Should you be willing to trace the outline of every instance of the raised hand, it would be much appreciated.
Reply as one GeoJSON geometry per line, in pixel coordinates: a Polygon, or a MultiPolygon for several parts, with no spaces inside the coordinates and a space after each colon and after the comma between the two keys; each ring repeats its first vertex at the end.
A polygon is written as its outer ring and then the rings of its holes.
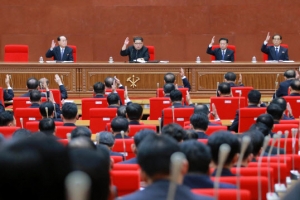
{"type": "Polygon", "coordinates": [[[287,107],[286,108],[289,114],[289,116],[293,116],[292,110],[289,102],[287,102],[287,107]]]}
{"type": "Polygon", "coordinates": [[[114,93],[116,90],[116,80],[114,80],[112,86],[112,92],[114,93]]]}
{"type": "Polygon", "coordinates": [[[213,45],[214,43],[215,36],[214,35],[211,41],[210,45],[213,45]]]}
{"type": "Polygon", "coordinates": [[[192,103],[189,92],[187,90],[186,96],[186,100],[188,104],[189,105],[193,104],[192,103]]]}
{"type": "Polygon", "coordinates": [[[268,31],[268,33],[265,41],[268,42],[270,38],[270,35],[268,31]]]}
{"type": "Polygon", "coordinates": [[[51,45],[50,49],[53,49],[54,48],[56,44],[55,43],[53,39],[51,45]]]}
{"type": "Polygon", "coordinates": [[[119,86],[121,83],[119,79],[118,78],[117,79],[115,75],[114,78],[114,79],[119,86]]]}
{"type": "Polygon", "coordinates": [[[240,73],[239,76],[238,83],[241,84],[242,84],[242,75],[240,73]]]}
{"type": "Polygon", "coordinates": [[[124,45],[128,45],[129,43],[129,37],[126,37],[125,42],[124,40],[124,45]]]}
{"type": "Polygon", "coordinates": [[[8,88],[10,84],[9,81],[9,75],[7,74],[5,79],[5,83],[7,86],[8,88]]]}
{"type": "Polygon", "coordinates": [[[128,99],[128,93],[127,86],[125,86],[124,97],[126,99],[128,99]]]}
{"type": "Polygon", "coordinates": [[[180,72],[181,77],[185,76],[184,75],[184,69],[182,68],[181,67],[180,72]]]}
{"type": "Polygon", "coordinates": [[[61,79],[58,74],[55,74],[55,79],[54,79],[57,84],[62,85],[62,83],[61,79]]]}

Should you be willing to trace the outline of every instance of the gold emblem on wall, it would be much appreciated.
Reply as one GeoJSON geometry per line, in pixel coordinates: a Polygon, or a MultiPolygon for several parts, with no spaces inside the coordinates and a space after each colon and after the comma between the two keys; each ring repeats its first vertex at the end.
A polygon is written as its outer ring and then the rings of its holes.
{"type": "Polygon", "coordinates": [[[133,74],[132,77],[127,78],[127,82],[130,82],[131,83],[130,87],[134,88],[137,87],[136,83],[141,79],[139,77],[135,77],[133,74]]]}

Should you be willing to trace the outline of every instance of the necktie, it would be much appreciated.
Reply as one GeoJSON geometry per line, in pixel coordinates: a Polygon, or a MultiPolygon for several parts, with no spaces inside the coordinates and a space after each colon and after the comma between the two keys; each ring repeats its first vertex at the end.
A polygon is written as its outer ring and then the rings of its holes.
{"type": "Polygon", "coordinates": [[[278,47],[275,47],[275,52],[277,61],[279,59],[278,56],[278,47]]]}
{"type": "Polygon", "coordinates": [[[64,49],[61,49],[61,60],[63,60],[64,49]]]}
{"type": "Polygon", "coordinates": [[[222,60],[224,60],[225,54],[225,50],[222,50],[222,60]]]}

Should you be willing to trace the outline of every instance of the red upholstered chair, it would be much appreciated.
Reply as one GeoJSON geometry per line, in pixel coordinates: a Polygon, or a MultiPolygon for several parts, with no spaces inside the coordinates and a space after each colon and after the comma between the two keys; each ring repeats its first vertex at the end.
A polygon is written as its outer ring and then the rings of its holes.
{"type": "MultiPolygon", "coordinates": [[[[60,89],[50,89],[51,93],[52,92],[54,99],[55,103],[59,105],[60,107],[62,105],[61,100],[61,94],[59,90],[60,89]]],[[[40,90],[41,92],[45,92],[45,90],[40,90]]]]}
{"type": "Polygon", "coordinates": [[[293,114],[295,118],[299,118],[300,114],[300,108],[299,110],[300,104],[300,97],[298,96],[284,96],[283,98],[290,104],[293,114]]]}
{"type": "Polygon", "coordinates": [[[77,60],[77,47],[73,45],[69,45],[67,46],[73,49],[73,59],[75,63],[77,60]]]}
{"type": "MultiPolygon", "coordinates": [[[[92,133],[96,133],[102,131],[104,131],[106,127],[106,124],[109,123],[116,117],[117,113],[117,108],[91,108],[90,111],[90,131],[91,129],[92,133]]],[[[108,131],[110,131],[109,129],[108,131]]]]}
{"type": "Polygon", "coordinates": [[[20,129],[20,127],[3,126],[2,126],[0,128],[0,133],[2,133],[5,138],[10,138],[16,130],[20,129]]]}
{"type": "MultiPolygon", "coordinates": [[[[26,121],[25,128],[27,129],[31,131],[31,132],[35,132],[39,130],[39,121],[28,121],[27,123],[26,121]]],[[[63,122],[57,121],[55,121],[55,126],[62,126],[63,124],[63,122]]]]}
{"type": "Polygon", "coordinates": [[[90,118],[90,109],[93,108],[107,108],[108,106],[107,99],[105,98],[83,98],[82,101],[82,120],[89,120],[90,118]]]}
{"type": "Polygon", "coordinates": [[[240,109],[239,118],[239,125],[238,132],[240,133],[249,130],[250,126],[255,123],[258,116],[265,113],[266,112],[266,108],[242,108],[240,109]]]}
{"type": "Polygon", "coordinates": [[[138,132],[144,129],[150,129],[156,132],[156,125],[129,125],[129,132],[128,136],[131,137],[132,137],[138,132]]]}
{"type": "Polygon", "coordinates": [[[57,141],[63,145],[63,146],[67,146],[69,141],[68,139],[58,139],[57,141]]]}
{"type": "Polygon", "coordinates": [[[253,90],[253,87],[231,87],[231,92],[233,97],[239,97],[239,96],[241,92],[241,97],[244,97],[245,99],[245,106],[248,106],[248,100],[247,102],[248,97],[248,93],[252,90],[253,90]]]}
{"type": "Polygon", "coordinates": [[[55,136],[61,139],[67,139],[67,133],[72,133],[70,132],[76,128],[76,126],[58,126],[56,127],[55,136]]]}
{"type": "MultiPolygon", "coordinates": [[[[264,53],[263,54],[263,61],[269,60],[268,59],[268,55],[264,53]]],[[[280,46],[281,46],[288,49],[288,45],[286,44],[280,44],[280,46]]],[[[273,46],[273,44],[268,44],[268,46],[273,46]]]]}
{"type": "Polygon", "coordinates": [[[172,108],[167,108],[163,109],[164,114],[163,125],[166,125],[172,123],[176,123],[183,127],[184,127],[184,122],[188,120],[193,113],[194,112],[194,108],[190,107],[192,108],[174,108],[174,120],[173,122],[173,117],[172,108]]]}
{"type": "MultiPolygon", "coordinates": [[[[237,195],[240,194],[240,199],[245,200],[251,200],[251,194],[249,190],[241,189],[238,194],[238,190],[236,189],[219,189],[217,194],[218,196],[218,200],[222,200],[237,199],[237,195]]],[[[192,189],[191,191],[194,193],[199,195],[212,196],[214,197],[215,191],[214,189],[192,189]]]]}
{"type": "MultiPolygon", "coordinates": [[[[235,45],[228,45],[227,48],[233,51],[234,51],[234,58],[236,61],[236,49],[235,45]]],[[[217,48],[221,48],[220,47],[219,45],[213,45],[212,47],[212,51],[213,50],[217,48]]],[[[216,60],[215,56],[211,55],[211,60],[213,60],[211,61],[216,60]]]]}
{"type": "Polygon", "coordinates": [[[113,170],[110,172],[112,184],[117,187],[118,195],[119,196],[123,196],[127,194],[132,193],[140,189],[140,172],[138,171],[128,170],[124,171],[118,170],[113,170]]]}
{"type": "Polygon", "coordinates": [[[127,170],[133,170],[137,171],[141,169],[140,168],[138,164],[114,164],[113,167],[112,171],[113,170],[124,170],[122,171],[127,170]]]}
{"type": "MultiPolygon", "coordinates": [[[[236,111],[240,108],[246,107],[245,106],[245,98],[243,97],[211,97],[210,100],[210,110],[212,110],[212,104],[214,104],[216,108],[218,114],[221,120],[222,119],[234,119],[236,114],[236,111]]],[[[212,115],[211,118],[212,120],[212,115]]]]}
{"type": "Polygon", "coordinates": [[[227,126],[208,126],[207,130],[205,132],[208,136],[214,133],[214,132],[222,130],[227,131],[227,126]]]}
{"type": "Polygon", "coordinates": [[[299,120],[281,120],[280,119],[279,124],[299,124],[299,120]]]}
{"type": "Polygon", "coordinates": [[[288,137],[291,138],[292,138],[292,129],[297,129],[298,131],[299,125],[300,124],[274,124],[272,132],[277,133],[279,131],[281,131],[283,135],[286,132],[284,131],[289,131],[289,133],[288,137]]]}
{"type": "Polygon", "coordinates": [[[111,159],[113,159],[114,163],[122,162],[123,161],[123,157],[121,156],[110,156],[111,159]]]}
{"type": "Polygon", "coordinates": [[[148,49],[149,57],[150,55],[149,61],[154,60],[155,60],[155,50],[154,46],[146,46],[148,49]]]}
{"type": "MultiPolygon", "coordinates": [[[[287,138],[287,141],[286,154],[293,154],[293,138],[287,138]]],[[[299,149],[298,140],[299,139],[295,139],[295,154],[297,154],[299,149]]],[[[285,138],[280,138],[280,148],[284,148],[285,146],[285,138]]],[[[276,141],[274,146],[277,147],[277,141],[276,141]]],[[[273,140],[270,140],[269,145],[271,145],[272,141],[273,140]]]]}
{"type": "MultiPolygon", "coordinates": [[[[288,174],[291,169],[292,171],[292,158],[293,157],[289,156],[284,157],[284,155],[281,155],[277,156],[273,156],[269,158],[270,162],[275,163],[277,163],[278,162],[278,158],[280,163],[285,164],[286,164],[287,168],[287,170],[288,174]]],[[[262,163],[268,163],[268,157],[262,157],[262,163]]],[[[258,162],[254,162],[252,163],[256,163],[258,162]]],[[[300,166],[300,163],[299,164],[300,166]]]]}
{"type": "MultiPolygon", "coordinates": [[[[183,102],[187,103],[186,102],[186,96],[188,89],[188,88],[181,87],[183,88],[178,88],[179,92],[180,90],[182,94],[182,98],[183,102]]],[[[157,97],[165,97],[163,92],[163,88],[158,88],[157,91],[157,97]]]]}
{"type": "Polygon", "coordinates": [[[151,98],[149,99],[150,103],[150,111],[149,120],[158,120],[162,115],[162,111],[164,108],[168,108],[168,107],[172,106],[172,104],[169,97],[160,97],[158,98],[151,98]]]}
{"type": "MultiPolygon", "coordinates": [[[[294,154],[286,154],[286,158],[287,157],[291,158],[291,164],[292,162],[291,166],[291,169],[294,169],[300,171],[300,155],[294,154]]],[[[284,157],[284,155],[279,155],[280,157],[284,157]]]]}
{"type": "MultiPolygon", "coordinates": [[[[21,45],[14,44],[10,45],[5,45],[4,50],[4,61],[7,62],[28,62],[28,59],[29,49],[28,45],[21,45]]],[[[38,58],[37,59],[38,61],[38,58]]]]}
{"type": "MultiPolygon", "coordinates": [[[[116,91],[118,94],[123,105],[125,105],[125,100],[124,96],[125,90],[123,89],[116,89],[116,91]]],[[[105,95],[106,97],[113,91],[110,89],[106,89],[105,91],[105,95]]]]}
{"type": "MultiPolygon", "coordinates": [[[[28,97],[14,97],[13,100],[13,110],[15,113],[16,108],[27,108],[31,106],[30,98],[28,97]]],[[[46,101],[46,98],[44,97],[42,97],[41,101],[44,102],[46,101]]]]}
{"type": "Polygon", "coordinates": [[[15,112],[14,110],[14,114],[16,121],[16,126],[21,127],[25,127],[25,126],[28,121],[32,121],[41,120],[42,118],[42,117],[40,113],[39,108],[16,108],[15,112]],[[23,120],[23,124],[21,124],[21,117],[23,120]]]}
{"type": "Polygon", "coordinates": [[[123,144],[123,139],[115,139],[115,144],[112,149],[112,151],[122,153],[126,152],[125,156],[126,160],[130,159],[134,157],[135,157],[135,155],[133,151],[132,150],[131,145],[134,144],[134,140],[131,138],[129,139],[124,139],[125,145],[125,150],[123,144]]]}

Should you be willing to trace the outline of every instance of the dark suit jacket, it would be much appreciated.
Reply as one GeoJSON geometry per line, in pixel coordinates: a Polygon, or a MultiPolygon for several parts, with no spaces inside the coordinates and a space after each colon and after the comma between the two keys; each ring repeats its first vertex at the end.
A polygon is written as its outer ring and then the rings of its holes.
{"type": "Polygon", "coordinates": [[[134,120],[130,120],[129,123],[129,125],[141,125],[139,122],[139,121],[134,120]]]}
{"type": "Polygon", "coordinates": [[[40,104],[36,103],[32,103],[30,107],[28,108],[39,108],[40,104]]]}
{"type": "Polygon", "coordinates": [[[5,109],[3,105],[1,100],[0,103],[0,113],[4,112],[5,110],[5,109]]]}
{"type": "Polygon", "coordinates": [[[144,46],[141,48],[143,49],[137,50],[133,47],[135,46],[129,46],[128,48],[123,51],[121,49],[120,54],[122,56],[127,56],[129,57],[129,61],[137,60],[139,58],[144,58],[145,61],[148,61],[150,57],[149,55],[148,48],[144,46]]]}
{"type": "MultiPolygon", "coordinates": [[[[100,94],[96,95],[95,94],[94,98],[106,98],[104,95],[100,94]]],[[[118,100],[120,101],[120,105],[123,105],[121,100],[118,94],[118,100]]]]}
{"type": "MultiPolygon", "coordinates": [[[[162,179],[154,182],[143,190],[140,190],[126,196],[122,197],[122,200],[166,200],[167,198],[169,186],[170,181],[162,179]]],[[[197,195],[192,193],[189,188],[183,185],[177,185],[176,190],[175,196],[174,200],[211,200],[214,199],[210,197],[197,195]]]]}
{"type": "Polygon", "coordinates": [[[117,164],[139,164],[137,162],[137,158],[135,157],[133,158],[132,158],[128,160],[122,161],[124,162],[120,162],[117,164]]]}
{"type": "Polygon", "coordinates": [[[276,98],[278,97],[287,96],[288,94],[288,89],[291,83],[294,79],[288,79],[290,80],[286,80],[280,83],[279,86],[279,87],[276,92],[274,97],[276,98]]]}
{"type": "Polygon", "coordinates": [[[220,126],[220,124],[213,123],[209,121],[208,126],[220,126]]]}
{"type": "Polygon", "coordinates": [[[196,132],[198,136],[198,139],[207,139],[208,138],[208,134],[207,136],[204,132],[196,132]]]}
{"type": "MultiPolygon", "coordinates": [[[[193,106],[192,105],[186,106],[187,105],[183,105],[180,103],[173,103],[174,108],[193,108],[193,106]]],[[[164,124],[163,121],[164,117],[164,113],[162,110],[161,124],[162,128],[164,124]]],[[[171,105],[170,109],[172,107],[171,105]]]]}
{"type": "Polygon", "coordinates": [[[67,91],[64,85],[60,85],[59,88],[61,95],[61,99],[67,99],[68,98],[67,91]]]}
{"type": "Polygon", "coordinates": [[[263,44],[261,48],[261,51],[266,54],[268,54],[268,60],[289,60],[288,53],[288,49],[281,46],[280,45],[278,56],[276,56],[275,47],[273,46],[268,46],[263,44]]]}
{"type": "Polygon", "coordinates": [[[3,95],[4,101],[9,101],[13,99],[14,95],[14,93],[12,89],[3,89],[3,95]]]}
{"type": "MultiPolygon", "coordinates": [[[[236,113],[235,118],[232,124],[229,129],[231,131],[233,131],[238,132],[239,120],[239,110],[237,110],[236,113]]],[[[248,108],[259,108],[255,105],[250,105],[248,106],[246,107],[248,108]]]]}
{"type": "MultiPolygon", "coordinates": [[[[185,185],[192,189],[197,188],[214,188],[214,183],[210,178],[208,175],[192,174],[186,174],[183,181],[183,185],[185,185]]],[[[220,183],[220,188],[236,189],[236,186],[232,184],[220,183]]]]}
{"type": "Polygon", "coordinates": [[[211,55],[215,56],[216,60],[219,60],[232,61],[233,63],[234,59],[234,52],[231,50],[227,48],[224,56],[224,58],[223,60],[222,53],[222,52],[220,48],[215,48],[217,49],[212,50],[212,47],[208,47],[206,53],[211,55]]]}
{"type": "MultiPolygon", "coordinates": [[[[21,97],[30,97],[30,91],[28,91],[28,92],[20,96],[21,97]]],[[[42,98],[43,97],[46,97],[45,93],[41,93],[42,98]]],[[[48,91],[47,94],[48,98],[50,95],[48,91]]]]}
{"type": "Polygon", "coordinates": [[[291,94],[287,96],[300,96],[300,94],[298,93],[291,93],[291,94]]]}
{"type": "MultiPolygon", "coordinates": [[[[183,82],[183,86],[184,88],[188,88],[189,92],[191,89],[191,87],[189,82],[187,78],[183,78],[182,81],[183,82]]],[[[180,89],[180,86],[179,87],[180,89]]]]}
{"type": "MultiPolygon", "coordinates": [[[[228,169],[223,168],[222,173],[221,171],[221,176],[237,176],[235,174],[231,173],[232,172],[228,169]]],[[[216,170],[214,170],[214,171],[211,175],[211,176],[215,176],[216,174],[216,170]]]]}
{"type": "Polygon", "coordinates": [[[73,123],[64,123],[63,126],[77,126],[73,123]]]}
{"type": "MultiPolygon", "coordinates": [[[[121,133],[119,133],[115,135],[114,138],[117,139],[122,139],[122,137],[121,133]]],[[[124,139],[129,139],[130,137],[124,134],[124,139]]]]}
{"type": "Polygon", "coordinates": [[[60,48],[61,47],[57,46],[55,47],[54,47],[52,51],[50,49],[47,51],[45,56],[48,58],[54,57],[54,60],[59,61],[74,61],[73,56],[73,49],[67,46],[65,47],[64,51],[63,58],[61,58],[61,53],[60,48]]]}

